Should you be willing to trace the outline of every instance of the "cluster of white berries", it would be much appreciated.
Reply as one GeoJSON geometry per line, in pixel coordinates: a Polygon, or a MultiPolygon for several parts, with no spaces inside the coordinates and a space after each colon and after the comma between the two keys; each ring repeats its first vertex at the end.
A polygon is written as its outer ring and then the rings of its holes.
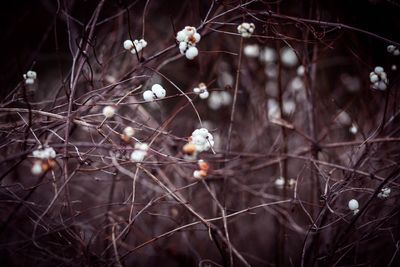
{"type": "MultiPolygon", "coordinates": [[[[281,112],[279,104],[275,99],[268,99],[267,104],[267,111],[268,109],[267,115],[269,120],[272,121],[276,120],[281,118],[281,112]]],[[[289,99],[285,99],[282,104],[283,112],[286,116],[287,115],[293,114],[296,108],[296,104],[294,100],[289,99]]]]}
{"type": "Polygon", "coordinates": [[[143,95],[143,99],[146,101],[152,101],[156,99],[163,99],[166,95],[166,90],[159,84],[154,84],[151,89],[152,90],[148,90],[144,91],[143,95]]]}
{"type": "Polygon", "coordinates": [[[388,187],[384,187],[386,188],[382,188],[380,193],[378,193],[377,197],[382,199],[387,198],[388,198],[391,192],[391,189],[388,187]]]}
{"type": "Polygon", "coordinates": [[[190,138],[190,143],[191,143],[195,146],[196,152],[200,152],[207,151],[212,147],[214,146],[214,140],[212,134],[205,128],[199,128],[201,129],[196,129],[192,134],[190,138]]]}
{"type": "Polygon", "coordinates": [[[37,175],[39,175],[43,173],[55,165],[55,161],[52,159],[56,158],[56,154],[55,150],[51,147],[47,147],[43,149],[40,148],[34,151],[33,151],[32,155],[37,159],[32,166],[31,170],[32,174],[37,175]]]}
{"type": "Polygon", "coordinates": [[[133,54],[138,53],[144,48],[147,46],[147,42],[143,39],[139,39],[141,40],[133,40],[135,41],[129,40],[125,40],[123,44],[124,49],[129,51],[133,54]]]}
{"type": "Polygon", "coordinates": [[[187,59],[191,60],[195,58],[198,54],[198,49],[196,48],[196,44],[200,41],[201,37],[199,33],[197,33],[196,28],[191,26],[187,26],[176,34],[176,39],[179,43],[179,49],[181,54],[186,56],[187,59]]]}
{"type": "Polygon", "coordinates": [[[388,83],[387,75],[383,68],[379,66],[375,67],[373,72],[370,73],[370,81],[372,84],[371,88],[381,90],[386,90],[388,83]]]}
{"type": "Polygon", "coordinates": [[[193,177],[197,179],[201,179],[207,177],[208,172],[209,168],[209,164],[205,161],[201,159],[197,161],[198,169],[193,172],[193,177]]]}
{"type": "Polygon", "coordinates": [[[131,154],[131,161],[136,162],[142,162],[147,154],[148,149],[149,147],[147,143],[136,143],[134,147],[134,151],[131,154]]]}
{"type": "MultiPolygon", "coordinates": [[[[279,176],[274,182],[275,186],[280,189],[282,189],[284,187],[285,183],[285,179],[281,176],[279,176]]],[[[289,187],[293,187],[296,183],[296,180],[292,179],[289,179],[288,183],[289,187]]]]}
{"type": "Polygon", "coordinates": [[[34,71],[30,70],[25,74],[23,74],[23,77],[25,81],[25,84],[30,85],[34,84],[34,83],[37,78],[37,73],[34,71]]]}
{"type": "Polygon", "coordinates": [[[356,215],[359,211],[359,204],[357,200],[355,199],[351,199],[348,203],[348,207],[352,212],[353,210],[354,215],[356,215]]]}
{"type": "Polygon", "coordinates": [[[255,29],[255,25],[253,23],[249,23],[245,22],[241,24],[237,27],[237,29],[238,33],[244,38],[250,38],[253,33],[255,29]]]}
{"type": "Polygon", "coordinates": [[[56,153],[54,149],[51,147],[46,147],[48,148],[40,149],[36,150],[32,152],[33,157],[40,159],[54,159],[56,157],[56,153]]]}
{"type": "Polygon", "coordinates": [[[387,45],[387,52],[388,52],[392,54],[395,56],[399,56],[400,54],[400,52],[399,48],[393,45],[389,45],[388,47],[387,45]]]}
{"type": "Polygon", "coordinates": [[[195,87],[193,90],[194,93],[198,94],[201,99],[207,99],[209,96],[209,91],[207,89],[207,85],[206,87],[205,83],[199,83],[198,87],[195,87]]]}
{"type": "Polygon", "coordinates": [[[115,107],[111,106],[105,106],[102,111],[103,116],[106,118],[112,118],[115,114],[115,107]]]}
{"type": "MultiPolygon", "coordinates": [[[[299,61],[297,56],[295,52],[291,47],[285,46],[279,52],[279,58],[282,64],[286,67],[294,67],[298,65],[299,61]]],[[[276,50],[270,47],[264,47],[260,52],[259,56],[259,60],[264,63],[269,64],[275,63],[278,59],[278,54],[276,50]]],[[[304,66],[303,67],[299,69],[298,76],[303,76],[305,71],[304,66]]],[[[256,51],[254,47],[253,49],[250,49],[250,52],[256,51]]]]}
{"type": "Polygon", "coordinates": [[[232,97],[230,93],[226,91],[213,91],[210,96],[208,100],[208,104],[211,109],[216,110],[217,110],[224,106],[228,106],[230,105],[232,101],[232,97]]]}

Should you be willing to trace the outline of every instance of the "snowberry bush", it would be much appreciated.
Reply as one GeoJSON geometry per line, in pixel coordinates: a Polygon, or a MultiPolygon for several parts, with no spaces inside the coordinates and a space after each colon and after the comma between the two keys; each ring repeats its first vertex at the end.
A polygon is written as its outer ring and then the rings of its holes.
{"type": "Polygon", "coordinates": [[[263,1],[259,0],[207,1],[147,1],[143,0],[107,1],[100,0],[62,1],[15,1],[4,9],[0,115],[0,263],[7,266],[399,266],[400,121],[398,11],[397,1],[347,1],[344,6],[335,1],[263,1]]]}

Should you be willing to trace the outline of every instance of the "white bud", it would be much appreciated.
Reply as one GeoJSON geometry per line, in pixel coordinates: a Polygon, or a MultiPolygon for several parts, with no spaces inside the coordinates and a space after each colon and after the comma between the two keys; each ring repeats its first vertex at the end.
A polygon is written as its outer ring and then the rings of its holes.
{"type": "Polygon", "coordinates": [[[111,106],[108,106],[104,107],[102,112],[103,114],[106,118],[110,118],[114,116],[115,114],[115,108],[111,106]]]}
{"type": "Polygon", "coordinates": [[[143,99],[146,101],[153,101],[155,98],[155,96],[153,92],[149,90],[147,90],[143,92],[143,99]]]}
{"type": "Polygon", "coordinates": [[[130,40],[125,40],[123,44],[123,46],[125,50],[129,50],[133,49],[133,45],[134,46],[132,41],[130,40]]]}
{"type": "Polygon", "coordinates": [[[187,59],[191,60],[195,58],[198,54],[198,49],[195,47],[189,47],[186,52],[185,54],[187,59]]]}
{"type": "Polygon", "coordinates": [[[355,199],[351,199],[348,203],[348,208],[353,211],[358,210],[359,206],[359,204],[357,200],[355,199]]]}
{"type": "Polygon", "coordinates": [[[193,92],[197,94],[201,93],[201,89],[197,87],[195,87],[194,89],[193,87],[193,92]]]}

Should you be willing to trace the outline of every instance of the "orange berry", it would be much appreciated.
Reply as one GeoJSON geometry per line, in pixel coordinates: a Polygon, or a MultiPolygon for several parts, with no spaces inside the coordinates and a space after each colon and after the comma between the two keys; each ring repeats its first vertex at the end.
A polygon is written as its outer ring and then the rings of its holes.
{"type": "Polygon", "coordinates": [[[203,170],[199,170],[199,175],[202,177],[206,177],[207,175],[207,171],[203,170]]]}
{"type": "Polygon", "coordinates": [[[42,167],[43,172],[45,172],[49,170],[50,168],[50,166],[48,162],[46,161],[42,161],[41,165],[42,167]]]}
{"type": "Polygon", "coordinates": [[[203,160],[199,160],[198,163],[199,168],[200,170],[204,170],[206,173],[209,169],[209,164],[203,160]]]}
{"type": "Polygon", "coordinates": [[[125,134],[121,134],[120,136],[123,142],[128,143],[130,142],[130,137],[129,137],[126,135],[125,134]]]}
{"type": "Polygon", "coordinates": [[[49,167],[52,168],[56,166],[56,161],[51,159],[49,159],[48,162],[49,167]]]}
{"type": "Polygon", "coordinates": [[[189,142],[190,143],[185,144],[183,147],[183,149],[182,149],[185,154],[192,154],[196,152],[196,148],[195,145],[189,142]]]}

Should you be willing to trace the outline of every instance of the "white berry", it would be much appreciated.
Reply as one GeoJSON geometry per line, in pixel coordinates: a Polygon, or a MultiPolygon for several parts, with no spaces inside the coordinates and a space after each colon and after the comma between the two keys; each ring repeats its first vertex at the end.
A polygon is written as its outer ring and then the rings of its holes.
{"type": "Polygon", "coordinates": [[[128,126],[129,127],[125,127],[123,131],[124,134],[128,137],[132,137],[134,135],[135,131],[132,127],[128,126]]]}
{"type": "Polygon", "coordinates": [[[36,161],[33,165],[31,169],[31,173],[35,175],[39,175],[43,173],[43,170],[42,165],[40,161],[36,161]]]}
{"type": "Polygon", "coordinates": [[[155,98],[155,96],[153,92],[149,90],[147,90],[143,92],[143,99],[146,101],[153,101],[155,98]]]}
{"type": "Polygon", "coordinates": [[[104,107],[102,112],[103,114],[106,118],[110,118],[114,116],[115,114],[115,108],[111,106],[108,106],[104,107]]]}
{"type": "Polygon", "coordinates": [[[125,40],[123,44],[123,46],[125,50],[129,50],[133,49],[134,44],[133,43],[131,40],[125,40]]]}
{"type": "Polygon", "coordinates": [[[189,47],[186,52],[185,55],[187,59],[191,60],[195,58],[198,54],[198,49],[195,47],[189,47]]]}
{"type": "Polygon", "coordinates": [[[353,211],[357,210],[359,208],[359,204],[357,200],[355,199],[351,199],[348,203],[348,208],[353,211]]]}

